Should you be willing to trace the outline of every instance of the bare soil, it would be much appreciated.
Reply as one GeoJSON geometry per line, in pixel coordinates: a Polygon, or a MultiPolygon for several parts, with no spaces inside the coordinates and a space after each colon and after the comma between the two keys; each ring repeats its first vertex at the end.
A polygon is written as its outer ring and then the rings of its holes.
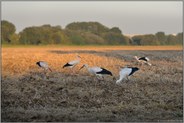
{"type": "MultiPolygon", "coordinates": [[[[96,59],[90,59],[91,65],[97,64],[103,66],[103,65],[111,70],[116,78],[116,80],[108,76],[103,79],[100,79],[87,73],[86,70],[78,71],[79,66],[74,69],[74,73],[71,73],[70,70],[62,70],[61,66],[65,63],[59,63],[62,65],[57,67],[55,62],[51,65],[55,67],[53,72],[43,73],[42,69],[37,68],[36,63],[29,63],[36,67],[35,68],[31,67],[23,66],[28,70],[24,73],[15,69],[19,68],[10,65],[13,59],[4,58],[11,52],[3,56],[2,74],[1,91],[1,122],[32,122],[36,121],[49,122],[62,122],[66,121],[73,122],[83,122],[81,121],[90,122],[97,122],[95,121],[106,122],[137,121],[141,122],[145,121],[149,122],[166,121],[164,122],[173,121],[178,121],[182,122],[183,118],[183,55],[181,50],[143,51],[135,50],[106,50],[102,51],[90,50],[75,50],[71,51],[61,50],[48,50],[45,52],[55,55],[59,57],[63,55],[79,53],[79,54],[92,55],[100,58],[96,59]],[[116,81],[119,77],[118,73],[120,69],[114,66],[116,64],[135,66],[141,69],[131,77],[129,81],[123,81],[121,85],[116,85],[116,81]],[[145,56],[149,57],[152,64],[152,66],[137,64],[133,56],[145,56]],[[102,63],[104,59],[99,59],[102,58],[106,58],[106,63],[102,63]],[[108,62],[108,59],[114,59],[114,63],[113,61],[108,62]]],[[[89,62],[89,59],[86,58],[84,62],[89,62]]],[[[8,51],[4,51],[5,54],[8,51]]]]}

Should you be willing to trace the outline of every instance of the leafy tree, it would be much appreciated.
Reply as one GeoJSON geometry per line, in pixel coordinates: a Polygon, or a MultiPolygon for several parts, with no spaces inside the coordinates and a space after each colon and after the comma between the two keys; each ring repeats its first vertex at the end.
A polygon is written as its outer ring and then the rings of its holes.
{"type": "Polygon", "coordinates": [[[176,36],[177,40],[177,44],[183,44],[183,31],[182,33],[178,33],[176,36]]]}
{"type": "Polygon", "coordinates": [[[123,39],[121,44],[128,45],[132,44],[131,43],[131,41],[129,37],[123,35],[123,39]]]}
{"type": "Polygon", "coordinates": [[[20,43],[23,44],[36,44],[34,45],[43,44],[59,44],[64,43],[62,44],[67,43],[65,42],[69,40],[68,39],[66,35],[63,30],[62,30],[60,26],[53,26],[46,24],[48,25],[44,25],[35,27],[36,26],[26,28],[21,32],[20,33],[20,43]]]}
{"type": "Polygon", "coordinates": [[[86,44],[85,41],[85,40],[82,35],[81,31],[78,31],[66,29],[65,32],[65,33],[73,45],[74,44],[78,45],[82,45],[86,44]]]}
{"type": "MultiPolygon", "coordinates": [[[[112,44],[110,45],[119,44],[129,44],[129,39],[121,34],[121,30],[117,27],[114,27],[110,29],[107,27],[97,22],[75,22],[67,25],[65,30],[69,30],[75,32],[75,33],[78,32],[77,36],[79,34],[82,41],[79,42],[82,42],[86,44],[112,44]]],[[[70,38],[73,43],[74,38],[70,38]]],[[[71,35],[67,37],[72,37],[72,35],[71,35]]],[[[79,39],[79,37],[76,38],[79,39]]]]}
{"type": "Polygon", "coordinates": [[[11,44],[20,44],[19,41],[19,35],[15,33],[9,36],[10,41],[11,39],[11,44]]]}
{"type": "Polygon", "coordinates": [[[171,34],[170,33],[167,37],[167,44],[170,45],[176,45],[177,44],[177,40],[176,36],[175,36],[171,34]]]}
{"type": "Polygon", "coordinates": [[[157,39],[155,35],[151,34],[146,34],[148,35],[141,35],[133,36],[132,39],[134,43],[132,44],[139,45],[159,45],[159,41],[157,39]]]}
{"type": "Polygon", "coordinates": [[[84,31],[93,33],[97,35],[99,35],[103,32],[107,32],[109,29],[105,26],[97,22],[73,22],[75,23],[68,24],[66,27],[66,29],[78,31],[84,31]]]}
{"type": "Polygon", "coordinates": [[[164,32],[157,32],[155,35],[158,41],[158,43],[159,41],[161,45],[167,44],[166,43],[167,38],[164,32]]]}
{"type": "Polygon", "coordinates": [[[159,45],[159,43],[155,35],[151,34],[146,34],[148,35],[144,35],[142,38],[141,43],[143,45],[159,45]]]}
{"type": "Polygon", "coordinates": [[[106,40],[108,44],[114,45],[121,44],[126,44],[124,41],[124,36],[122,34],[111,32],[107,32],[109,33],[104,33],[103,36],[104,40],[106,40]]]}
{"type": "Polygon", "coordinates": [[[58,31],[56,34],[55,32],[52,36],[52,42],[50,43],[55,44],[61,44],[62,40],[62,37],[60,33],[58,31]]]}
{"type": "Polygon", "coordinates": [[[119,33],[121,34],[122,33],[120,29],[118,27],[114,27],[110,29],[110,32],[119,33]]]}
{"type": "Polygon", "coordinates": [[[141,45],[142,35],[135,35],[137,36],[133,36],[132,39],[132,44],[137,45],[141,45]]]}
{"type": "Polygon", "coordinates": [[[76,22],[68,24],[65,29],[62,29],[62,27],[58,25],[59,26],[52,26],[48,24],[47,24],[40,26],[36,26],[28,27],[23,30],[18,34],[15,33],[15,26],[11,23],[7,21],[3,20],[2,22],[1,20],[2,27],[2,31],[1,35],[2,43],[17,44],[32,44],[36,45],[43,44],[69,44],[82,45],[95,44],[104,45],[102,44],[109,45],[176,45],[180,44],[180,46],[183,42],[183,32],[176,35],[167,35],[166,36],[164,32],[157,32],[154,36],[154,34],[137,35],[130,38],[129,38],[122,34],[122,31],[117,27],[109,28],[105,26],[98,22],[76,22]]]}
{"type": "Polygon", "coordinates": [[[1,30],[2,30],[1,37],[2,43],[11,43],[12,41],[12,35],[16,36],[15,35],[15,33],[16,29],[13,23],[9,22],[5,20],[2,20],[1,23],[1,27],[2,25],[1,30]]]}
{"type": "Polygon", "coordinates": [[[90,32],[84,32],[83,31],[82,36],[84,39],[87,45],[88,44],[105,44],[106,43],[104,39],[101,37],[97,35],[90,32]]]}

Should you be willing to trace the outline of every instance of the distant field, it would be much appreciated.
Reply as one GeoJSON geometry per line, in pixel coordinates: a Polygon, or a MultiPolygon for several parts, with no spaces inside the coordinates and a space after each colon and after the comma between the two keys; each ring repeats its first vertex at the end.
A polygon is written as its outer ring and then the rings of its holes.
{"type": "Polygon", "coordinates": [[[56,46],[44,46],[36,47],[32,46],[28,47],[5,47],[2,48],[2,74],[1,93],[2,111],[1,119],[5,122],[20,121],[24,122],[29,121],[40,121],[44,122],[49,121],[55,122],[72,121],[137,121],[150,121],[154,122],[161,121],[182,121],[183,117],[183,63],[182,59],[183,55],[182,50],[182,46],[109,46],[56,46]],[[113,72],[113,73],[117,80],[119,76],[118,74],[120,69],[116,65],[126,66],[127,65],[139,67],[141,69],[131,77],[129,81],[122,82],[121,86],[116,85],[112,77],[107,77],[103,80],[98,80],[95,76],[91,76],[85,69],[79,71],[79,68],[86,63],[90,66],[101,66],[113,72]],[[74,68],[74,72],[72,75],[71,70],[61,68],[67,62],[75,59],[76,52],[83,58],[80,64],[74,68]],[[146,56],[150,58],[153,65],[151,67],[146,65],[140,66],[133,57],[136,55],[139,56],[146,56]],[[54,72],[49,72],[45,75],[42,70],[35,63],[40,60],[47,61],[54,72]],[[95,82],[98,85],[95,87],[95,82]]]}
{"type": "Polygon", "coordinates": [[[38,49],[42,48],[46,49],[47,48],[58,49],[62,48],[60,49],[65,49],[65,50],[69,49],[70,51],[70,49],[81,50],[182,50],[183,48],[184,47],[180,45],[174,46],[99,46],[101,45],[93,46],[70,46],[54,45],[40,45],[42,46],[28,45],[4,45],[1,47],[6,48],[34,48],[38,49]]]}

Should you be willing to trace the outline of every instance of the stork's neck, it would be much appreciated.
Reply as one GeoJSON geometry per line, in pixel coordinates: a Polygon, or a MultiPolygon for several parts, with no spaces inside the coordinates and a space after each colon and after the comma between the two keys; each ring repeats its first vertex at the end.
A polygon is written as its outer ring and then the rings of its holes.
{"type": "Polygon", "coordinates": [[[83,65],[85,66],[87,70],[89,70],[89,66],[87,64],[83,65]]]}
{"type": "Polygon", "coordinates": [[[81,61],[81,59],[79,58],[76,60],[81,61]]]}
{"type": "Polygon", "coordinates": [[[82,59],[78,56],[76,56],[76,60],[80,61],[82,59]]]}
{"type": "Polygon", "coordinates": [[[85,67],[88,68],[90,67],[86,64],[85,67]]]}
{"type": "Polygon", "coordinates": [[[139,59],[136,55],[135,58],[136,60],[140,60],[139,59]]]}

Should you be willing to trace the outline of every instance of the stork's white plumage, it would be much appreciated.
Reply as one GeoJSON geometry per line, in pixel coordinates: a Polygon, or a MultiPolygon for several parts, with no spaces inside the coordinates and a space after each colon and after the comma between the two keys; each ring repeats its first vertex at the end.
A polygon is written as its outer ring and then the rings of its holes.
{"type": "Polygon", "coordinates": [[[35,63],[37,64],[37,65],[45,70],[50,70],[52,73],[52,71],[49,66],[47,62],[41,61],[35,63]]]}
{"type": "Polygon", "coordinates": [[[136,67],[126,67],[122,69],[121,69],[119,73],[120,78],[118,78],[120,79],[115,82],[118,84],[125,78],[130,79],[128,77],[132,75],[137,71],[140,69],[136,67]]]}
{"type": "Polygon", "coordinates": [[[135,59],[142,64],[145,63],[151,66],[151,63],[148,62],[151,60],[147,57],[140,57],[134,56],[135,59]]]}
{"type": "Polygon", "coordinates": [[[104,68],[100,67],[90,67],[86,64],[84,64],[80,69],[80,70],[85,67],[86,67],[89,73],[102,77],[100,76],[104,75],[111,75],[112,77],[112,73],[108,70],[104,68]]]}
{"type": "Polygon", "coordinates": [[[63,66],[63,68],[67,67],[72,68],[76,66],[76,65],[80,63],[81,59],[81,58],[78,54],[76,57],[76,60],[71,61],[67,63],[63,66]]]}

